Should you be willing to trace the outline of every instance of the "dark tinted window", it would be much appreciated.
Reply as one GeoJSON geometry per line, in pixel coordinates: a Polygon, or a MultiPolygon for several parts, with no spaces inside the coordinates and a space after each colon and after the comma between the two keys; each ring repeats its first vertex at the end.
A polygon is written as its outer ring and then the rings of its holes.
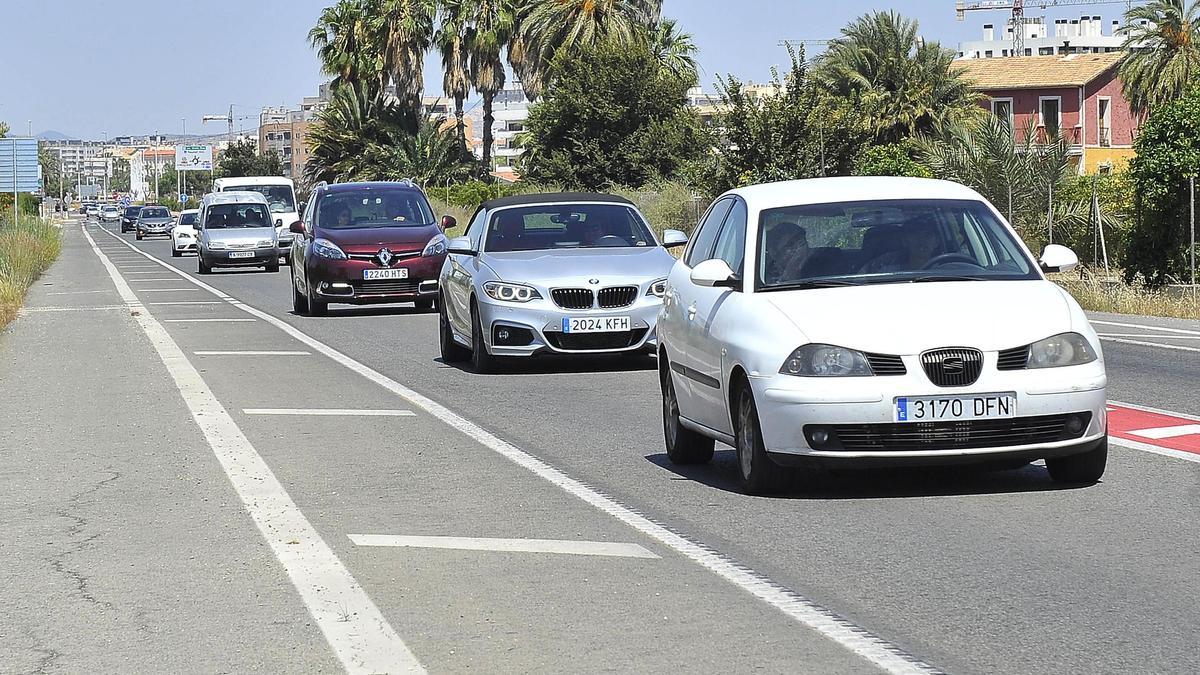
{"type": "Polygon", "coordinates": [[[136,217],[141,212],[142,207],[128,207],[125,211],[125,215],[131,218],[136,217]]]}
{"type": "Polygon", "coordinates": [[[413,189],[373,187],[369,188],[340,190],[325,193],[317,207],[315,227],[326,229],[342,229],[427,226],[434,223],[432,211],[423,195],[413,189]]]}
{"type": "Polygon", "coordinates": [[[492,252],[578,248],[640,247],[655,246],[655,241],[635,209],[623,204],[571,204],[549,204],[500,209],[490,220],[485,247],[487,251],[492,252]]]}
{"type": "Polygon", "coordinates": [[[198,214],[194,213],[188,213],[186,214],[181,214],[179,221],[179,225],[193,225],[197,222],[198,218],[198,214]]]}
{"type": "Polygon", "coordinates": [[[270,206],[270,210],[275,213],[296,211],[292,187],[285,185],[248,185],[238,186],[227,186],[223,188],[223,192],[238,191],[256,192],[263,195],[270,206]]]}
{"type": "Polygon", "coordinates": [[[163,207],[146,207],[141,210],[140,215],[143,218],[166,218],[170,217],[169,211],[163,207]]]}

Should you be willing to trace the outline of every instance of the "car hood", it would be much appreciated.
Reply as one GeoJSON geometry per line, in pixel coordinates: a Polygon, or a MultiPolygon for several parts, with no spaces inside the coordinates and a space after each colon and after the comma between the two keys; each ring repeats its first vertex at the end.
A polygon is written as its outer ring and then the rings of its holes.
{"type": "Polygon", "coordinates": [[[554,285],[573,283],[588,284],[591,279],[598,279],[597,285],[606,286],[616,283],[634,282],[639,283],[668,276],[675,259],[662,247],[630,247],[626,248],[595,248],[483,253],[481,261],[494,271],[499,278],[508,281],[554,285]]]}
{"type": "Polygon", "coordinates": [[[1063,296],[1052,283],[1041,280],[1016,281],[903,283],[762,293],[762,297],[799,327],[807,342],[832,344],[874,353],[909,355],[940,347],[961,346],[996,351],[1031,343],[1072,329],[1071,309],[1063,296]]]}
{"type": "Polygon", "coordinates": [[[267,239],[274,239],[276,234],[275,227],[239,228],[218,228],[206,230],[206,237],[208,241],[218,241],[226,243],[253,243],[267,239]]]}
{"type": "Polygon", "coordinates": [[[165,218],[142,218],[140,221],[141,223],[149,225],[157,225],[170,224],[174,219],[167,217],[165,218]]]}
{"type": "Polygon", "coordinates": [[[436,224],[422,226],[343,229],[319,228],[315,236],[331,241],[348,254],[374,254],[385,246],[394,252],[421,251],[431,239],[442,231],[436,224]]]}

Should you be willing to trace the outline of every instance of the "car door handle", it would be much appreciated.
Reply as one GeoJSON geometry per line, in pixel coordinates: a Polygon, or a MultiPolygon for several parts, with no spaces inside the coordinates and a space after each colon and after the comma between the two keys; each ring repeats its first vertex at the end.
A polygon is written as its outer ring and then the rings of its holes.
{"type": "Polygon", "coordinates": [[[687,308],[687,312],[688,320],[690,321],[695,319],[697,312],[697,306],[695,302],[687,308]]]}

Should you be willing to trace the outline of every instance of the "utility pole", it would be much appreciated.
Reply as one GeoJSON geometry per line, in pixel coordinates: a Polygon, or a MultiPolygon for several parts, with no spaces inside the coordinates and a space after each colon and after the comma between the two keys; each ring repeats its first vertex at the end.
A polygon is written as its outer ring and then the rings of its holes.
{"type": "Polygon", "coordinates": [[[1191,287],[1193,302],[1196,300],[1196,268],[1195,255],[1196,241],[1195,237],[1196,233],[1195,222],[1195,176],[1189,177],[1190,195],[1190,247],[1191,287]]]}

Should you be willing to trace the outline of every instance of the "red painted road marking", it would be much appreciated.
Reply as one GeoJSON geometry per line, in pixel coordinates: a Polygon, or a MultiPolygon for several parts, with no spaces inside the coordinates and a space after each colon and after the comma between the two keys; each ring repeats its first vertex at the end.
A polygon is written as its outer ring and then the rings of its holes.
{"type": "Polygon", "coordinates": [[[1200,455],[1200,426],[1195,419],[1139,409],[1109,402],[1108,409],[1108,430],[1110,435],[1118,438],[1168,449],[1200,455]]]}

